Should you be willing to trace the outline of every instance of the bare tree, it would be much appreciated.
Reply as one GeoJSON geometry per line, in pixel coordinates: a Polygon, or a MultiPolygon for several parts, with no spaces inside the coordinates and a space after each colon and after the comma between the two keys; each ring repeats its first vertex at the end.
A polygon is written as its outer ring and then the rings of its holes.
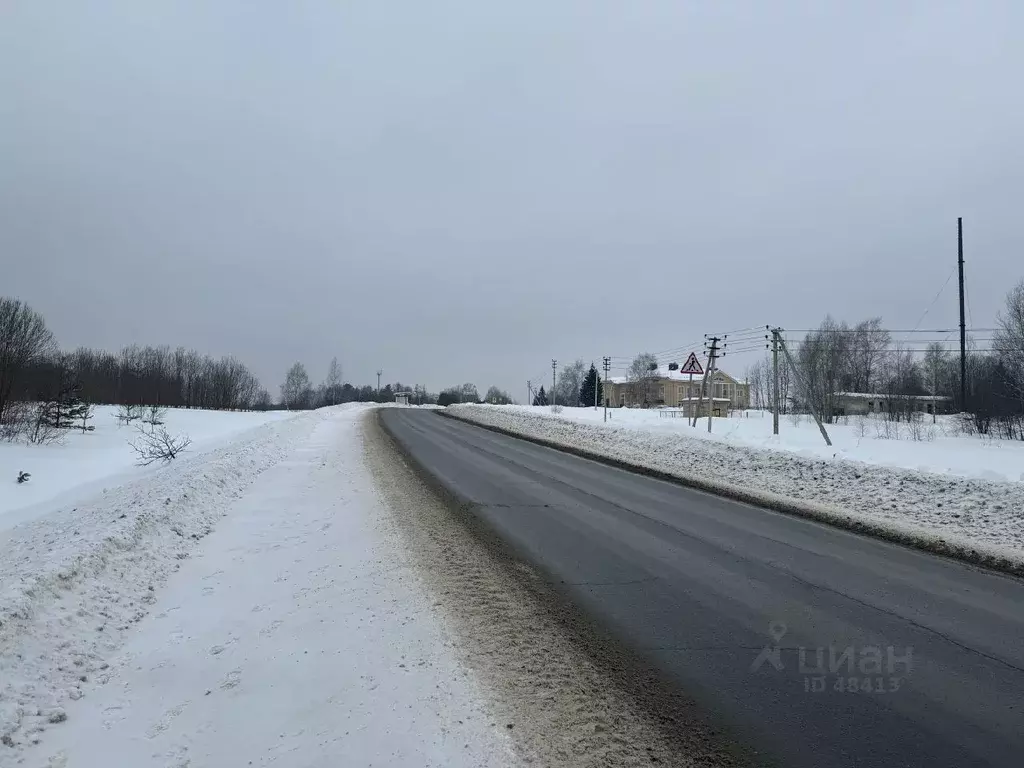
{"type": "Polygon", "coordinates": [[[165,422],[167,414],[167,409],[158,405],[151,405],[146,408],[142,421],[146,424],[150,425],[151,431],[154,431],[158,426],[162,426],[165,422]]]}
{"type": "Polygon", "coordinates": [[[770,406],[766,397],[767,391],[767,381],[770,374],[770,363],[764,360],[759,360],[746,368],[745,377],[749,385],[750,397],[750,406],[755,409],[764,409],[770,406]]]}
{"type": "Polygon", "coordinates": [[[487,391],[484,398],[485,402],[490,404],[503,405],[512,404],[512,399],[508,393],[495,386],[491,386],[487,391]]]}
{"type": "Polygon", "coordinates": [[[296,362],[288,369],[285,382],[281,388],[283,401],[287,409],[300,409],[309,405],[304,402],[308,391],[311,395],[312,390],[309,377],[304,366],[300,362],[296,362]]]}
{"type": "Polygon", "coordinates": [[[262,388],[257,392],[252,405],[253,409],[261,411],[266,411],[272,408],[271,396],[267,390],[262,388]]]}
{"type": "Polygon", "coordinates": [[[556,390],[557,396],[557,403],[564,406],[575,407],[579,405],[579,394],[588,368],[580,358],[572,363],[563,367],[558,375],[556,390]]]}
{"type": "Polygon", "coordinates": [[[151,464],[157,461],[169,462],[187,449],[191,442],[189,436],[171,436],[164,427],[147,433],[141,426],[138,430],[138,439],[128,442],[137,454],[137,465],[144,466],[151,464]]]}
{"type": "Polygon", "coordinates": [[[142,418],[144,411],[144,406],[127,403],[119,406],[116,416],[121,425],[129,425],[131,422],[142,418]]]}
{"type": "Polygon", "coordinates": [[[1024,279],[1007,294],[1005,308],[997,314],[997,330],[994,337],[996,348],[1000,350],[999,355],[1006,369],[1008,386],[1024,403],[1024,279]]]}
{"type": "Polygon", "coordinates": [[[35,412],[35,407],[30,403],[22,401],[11,401],[8,406],[4,420],[0,422],[0,441],[13,442],[26,437],[34,422],[35,412]]]}
{"type": "Polygon", "coordinates": [[[42,316],[25,303],[13,298],[0,297],[0,424],[4,420],[17,380],[27,368],[55,351],[56,345],[52,334],[47,327],[42,316]]]}
{"type": "Polygon", "coordinates": [[[888,355],[885,367],[887,374],[882,388],[885,396],[885,410],[887,419],[891,421],[912,421],[915,417],[916,397],[925,392],[922,382],[920,368],[913,356],[900,342],[888,355]]]}
{"type": "Polygon", "coordinates": [[[63,430],[54,425],[52,403],[42,403],[34,406],[29,427],[26,433],[29,443],[40,445],[63,442],[63,430]]]}
{"type": "Polygon", "coordinates": [[[832,423],[836,415],[838,402],[837,398],[843,383],[848,380],[851,335],[849,327],[844,323],[838,323],[828,315],[818,329],[807,334],[799,349],[797,361],[802,373],[805,390],[803,395],[807,400],[806,406],[816,413],[823,422],[832,423]]]}
{"type": "Polygon", "coordinates": [[[648,406],[654,402],[654,384],[658,377],[658,363],[656,357],[651,353],[645,352],[637,355],[632,362],[627,372],[627,380],[630,386],[631,396],[634,403],[648,406]]]}
{"type": "Polygon", "coordinates": [[[880,316],[858,323],[853,329],[849,339],[847,375],[843,385],[848,391],[867,393],[877,391],[881,377],[881,369],[891,342],[891,336],[888,330],[882,328],[880,316]]]}
{"type": "Polygon", "coordinates": [[[460,402],[465,403],[476,403],[480,401],[480,398],[477,389],[475,385],[467,382],[462,385],[458,390],[461,398],[460,402]]]}
{"type": "Polygon", "coordinates": [[[333,357],[330,363],[327,375],[324,384],[323,398],[326,405],[336,405],[340,402],[342,382],[342,370],[337,357],[333,357]]]}

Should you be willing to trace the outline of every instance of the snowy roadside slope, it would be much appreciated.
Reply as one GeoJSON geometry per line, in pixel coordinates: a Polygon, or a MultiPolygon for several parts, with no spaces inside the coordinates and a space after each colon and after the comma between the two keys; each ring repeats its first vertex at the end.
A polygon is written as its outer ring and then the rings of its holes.
{"type": "Polygon", "coordinates": [[[84,698],[64,704],[67,723],[49,728],[38,746],[24,749],[26,763],[75,768],[280,765],[285,767],[384,766],[486,768],[516,765],[505,720],[496,720],[467,670],[459,662],[412,561],[398,539],[389,509],[379,495],[363,457],[362,428],[367,406],[328,408],[314,426],[231,504],[229,513],[160,589],[150,614],[137,624],[100,678],[83,685],[84,698]]]}
{"type": "Polygon", "coordinates": [[[773,435],[771,414],[763,411],[737,411],[727,417],[714,419],[713,433],[707,433],[704,418],[696,429],[690,427],[687,418],[666,418],[673,409],[609,408],[609,421],[605,423],[603,410],[584,407],[564,407],[556,414],[546,407],[507,406],[534,416],[584,423],[603,428],[615,427],[786,452],[810,459],[830,460],[838,458],[897,468],[992,481],[1024,482],[1024,442],[963,435],[957,416],[940,415],[934,425],[928,416],[913,428],[907,423],[889,422],[880,417],[851,416],[827,426],[833,446],[826,445],[811,416],[783,416],[779,435],[773,435]]]}
{"type": "Polygon", "coordinates": [[[779,510],[800,514],[1012,572],[1024,572],[1024,487],[1019,483],[993,482],[887,467],[840,459],[818,460],[784,452],[617,427],[603,427],[533,415],[520,409],[497,406],[458,405],[448,407],[447,413],[462,419],[679,478],[687,484],[779,510]]]}
{"type": "Polygon", "coordinates": [[[229,505],[260,473],[286,456],[297,441],[305,439],[325,414],[318,411],[271,423],[248,432],[228,446],[199,455],[185,456],[147,476],[66,507],[0,534],[0,741],[9,746],[31,741],[37,729],[62,716],[56,708],[64,701],[80,697],[82,682],[104,671],[108,655],[120,645],[123,634],[145,615],[157,588],[224,515],[229,505]]]}
{"type": "MultiPolygon", "coordinates": [[[[47,514],[56,506],[71,503],[109,487],[151,476],[160,470],[159,466],[138,467],[137,456],[128,442],[137,439],[136,427],[121,426],[116,418],[117,408],[112,406],[97,406],[91,424],[96,430],[86,433],[73,429],[65,431],[62,443],[38,446],[0,441],[0,531],[47,514]],[[19,484],[12,481],[20,470],[32,473],[29,483],[19,484]]],[[[268,423],[295,417],[295,411],[241,412],[176,409],[166,411],[166,429],[173,435],[186,435],[192,440],[186,455],[192,456],[214,450],[244,437],[244,433],[268,423]]]]}

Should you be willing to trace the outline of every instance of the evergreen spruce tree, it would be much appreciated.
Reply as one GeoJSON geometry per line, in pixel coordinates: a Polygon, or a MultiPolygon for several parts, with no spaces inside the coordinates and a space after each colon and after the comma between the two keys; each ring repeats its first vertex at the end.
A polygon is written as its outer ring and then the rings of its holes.
{"type": "Polygon", "coordinates": [[[603,384],[599,376],[595,366],[593,362],[581,386],[579,397],[581,406],[592,406],[596,403],[600,405],[603,401],[603,384]],[[595,401],[595,387],[597,396],[595,401]]]}
{"type": "Polygon", "coordinates": [[[533,403],[534,406],[548,406],[548,399],[543,386],[542,385],[534,398],[533,403]]]}

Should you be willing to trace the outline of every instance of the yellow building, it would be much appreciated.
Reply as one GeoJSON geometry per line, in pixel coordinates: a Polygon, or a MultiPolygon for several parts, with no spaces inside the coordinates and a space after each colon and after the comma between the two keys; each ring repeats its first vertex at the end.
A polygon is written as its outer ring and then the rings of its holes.
{"type": "MultiPolygon", "coordinates": [[[[680,407],[693,416],[700,398],[703,375],[691,375],[662,367],[652,373],[652,377],[648,381],[640,382],[629,381],[627,377],[609,377],[604,394],[610,407],[680,407]]],[[[749,408],[749,384],[737,380],[724,371],[716,370],[710,386],[711,403],[707,402],[709,393],[705,391],[705,402],[700,415],[707,415],[709,407],[714,416],[725,416],[732,410],[749,408]]]]}

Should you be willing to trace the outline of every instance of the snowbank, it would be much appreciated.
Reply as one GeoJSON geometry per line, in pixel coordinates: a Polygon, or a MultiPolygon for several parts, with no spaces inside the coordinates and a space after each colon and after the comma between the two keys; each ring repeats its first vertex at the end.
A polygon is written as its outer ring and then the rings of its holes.
{"type": "Polygon", "coordinates": [[[686,418],[672,418],[655,409],[609,409],[610,419],[605,425],[602,408],[564,408],[556,415],[545,407],[512,406],[524,412],[544,418],[555,418],[604,427],[628,428],[666,435],[680,435],[691,438],[790,452],[804,457],[828,460],[839,458],[892,467],[987,480],[1024,482],[1024,442],[1000,440],[963,435],[954,416],[938,416],[935,425],[927,415],[915,431],[906,423],[889,423],[874,417],[850,417],[841,423],[826,426],[834,446],[826,446],[811,416],[783,416],[780,420],[780,435],[772,435],[772,414],[762,411],[740,411],[727,418],[714,418],[712,435],[706,432],[706,418],[701,420],[697,429],[689,427],[686,418]]]}
{"type": "MultiPolygon", "coordinates": [[[[68,503],[87,494],[101,491],[105,487],[152,475],[160,469],[156,466],[136,467],[136,456],[128,441],[135,439],[135,427],[120,426],[116,418],[117,407],[98,406],[90,423],[96,430],[86,433],[69,429],[64,435],[63,443],[40,446],[0,442],[0,531],[46,513],[55,506],[68,503]],[[14,482],[19,471],[31,472],[30,481],[21,485],[14,482]]],[[[296,413],[287,411],[243,412],[167,409],[166,428],[172,434],[186,434],[192,439],[187,455],[198,454],[218,448],[241,433],[268,423],[293,417],[296,413]]]]}
{"type": "MultiPolygon", "coordinates": [[[[522,407],[461,405],[448,407],[447,413],[476,423],[670,477],[693,486],[784,511],[819,518],[838,525],[1013,572],[1024,572],[1024,484],[994,482],[870,464],[832,456],[822,459],[697,437],[678,427],[666,432],[617,426],[601,427],[551,415],[542,416],[522,407]]],[[[616,411],[613,421],[625,412],[616,411]]]]}
{"type": "MultiPolygon", "coordinates": [[[[253,465],[279,459],[227,507],[226,499],[216,504],[230,513],[153,596],[143,580],[139,590],[121,587],[110,568],[95,581],[122,598],[113,605],[90,606],[92,621],[63,629],[74,655],[70,682],[55,674],[65,691],[80,691],[82,700],[45,703],[42,716],[26,715],[14,750],[0,748],[0,766],[6,753],[23,755],[29,764],[85,768],[113,766],[386,765],[492,768],[516,765],[505,720],[496,721],[434,615],[434,601],[424,590],[363,460],[361,421],[369,407],[353,404],[324,410],[265,430],[264,437],[219,458],[222,471],[207,479],[235,483],[229,465],[248,478],[253,465]],[[108,635],[139,615],[121,607],[140,592],[153,605],[112,654],[108,635]],[[82,633],[107,642],[89,655],[82,633]],[[67,723],[52,727],[47,720],[67,716],[67,723]]],[[[172,504],[171,527],[191,518],[184,505],[172,504]]],[[[160,542],[150,530],[137,549],[147,551],[160,542]]],[[[208,506],[199,492],[188,503],[198,510],[208,506]]]]}
{"type": "MultiPolygon", "coordinates": [[[[33,737],[48,721],[61,718],[60,703],[80,697],[82,684],[105,668],[104,657],[120,644],[121,635],[143,617],[158,585],[170,574],[225,513],[230,503],[264,470],[279,461],[324,418],[324,412],[316,411],[269,423],[245,433],[222,448],[184,455],[169,465],[151,469],[136,480],[88,498],[82,503],[64,506],[0,534],[0,743],[16,744],[33,737]]],[[[211,442],[223,437],[227,430],[209,429],[205,438],[211,442]]],[[[202,422],[212,414],[187,415],[202,422]]]]}

